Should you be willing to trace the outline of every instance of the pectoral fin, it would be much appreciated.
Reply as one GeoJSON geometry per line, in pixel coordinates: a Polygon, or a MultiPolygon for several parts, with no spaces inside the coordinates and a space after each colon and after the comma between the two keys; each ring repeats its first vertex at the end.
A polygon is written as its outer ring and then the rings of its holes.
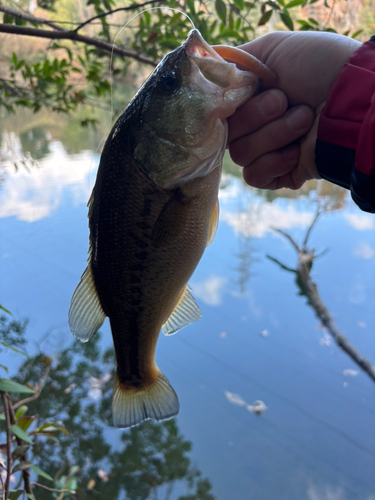
{"type": "Polygon", "coordinates": [[[162,247],[175,239],[183,232],[185,225],[187,216],[190,209],[190,201],[183,198],[179,191],[177,190],[171,199],[165,206],[161,212],[153,230],[152,237],[153,243],[156,248],[162,247]]]}
{"type": "Polygon", "coordinates": [[[206,247],[210,245],[213,241],[215,237],[218,226],[219,220],[219,200],[217,199],[213,210],[211,216],[210,227],[209,234],[207,242],[206,247]]]}
{"type": "Polygon", "coordinates": [[[162,330],[165,335],[172,335],[182,328],[200,319],[202,315],[200,309],[196,303],[194,298],[190,291],[189,285],[186,285],[180,295],[176,305],[168,319],[162,326],[162,330]]]}
{"type": "Polygon", "coordinates": [[[105,319],[106,315],[102,307],[96,290],[90,262],[84,272],[78,285],[72,297],[71,304],[69,311],[69,326],[74,336],[83,342],[88,342],[96,332],[102,325],[105,319]]]}

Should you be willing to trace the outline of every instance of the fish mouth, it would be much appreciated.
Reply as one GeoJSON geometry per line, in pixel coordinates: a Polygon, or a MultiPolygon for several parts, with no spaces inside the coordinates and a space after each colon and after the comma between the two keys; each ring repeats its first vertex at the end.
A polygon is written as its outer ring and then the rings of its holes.
{"type": "Polygon", "coordinates": [[[184,44],[185,49],[188,56],[197,66],[207,80],[216,85],[224,89],[229,88],[233,89],[250,86],[257,88],[261,85],[261,79],[251,72],[238,69],[234,63],[228,62],[219,55],[203,38],[197,28],[190,31],[187,39],[184,44]]]}

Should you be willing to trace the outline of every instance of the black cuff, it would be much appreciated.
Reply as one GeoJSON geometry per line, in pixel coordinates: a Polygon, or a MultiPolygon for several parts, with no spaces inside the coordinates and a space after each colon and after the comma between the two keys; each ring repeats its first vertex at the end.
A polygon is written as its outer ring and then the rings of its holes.
{"type": "Polygon", "coordinates": [[[316,143],[315,156],[317,168],[319,173],[322,178],[350,190],[351,182],[351,175],[352,165],[354,165],[355,155],[355,150],[350,149],[328,143],[324,141],[317,139],[316,143]]]}
{"type": "Polygon", "coordinates": [[[351,191],[352,198],[361,210],[375,214],[375,177],[364,174],[358,171],[355,167],[355,150],[331,144],[321,140],[317,139],[316,144],[315,155],[316,163],[319,174],[322,178],[347,189],[351,191]]]}

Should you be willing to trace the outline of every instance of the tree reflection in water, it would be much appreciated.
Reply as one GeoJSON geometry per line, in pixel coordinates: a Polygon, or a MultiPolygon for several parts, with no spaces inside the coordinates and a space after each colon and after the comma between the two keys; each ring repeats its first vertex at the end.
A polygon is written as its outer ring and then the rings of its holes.
{"type": "MultiPolygon", "coordinates": [[[[173,500],[214,500],[211,484],[192,463],[189,454],[193,445],[179,432],[176,419],[158,423],[148,421],[139,426],[125,431],[112,428],[111,402],[113,377],[109,377],[115,365],[113,348],[102,352],[99,345],[100,333],[87,344],[76,342],[66,348],[54,360],[42,352],[23,363],[16,378],[18,382],[37,386],[49,370],[48,377],[40,397],[29,404],[28,415],[37,415],[37,425],[52,421],[61,421],[68,431],[68,435],[61,433],[58,442],[53,436],[38,437],[28,459],[54,478],[56,483],[67,484],[66,479],[75,474],[77,481],[76,494],[62,493],[52,493],[54,497],[60,499],[76,498],[80,500],[95,498],[109,499],[126,498],[132,500],[173,500]]],[[[38,500],[51,500],[51,492],[38,488],[37,495],[38,500]]],[[[38,482],[50,487],[51,483],[39,477],[38,482]]],[[[2,332],[7,329],[5,320],[2,324],[2,332]]],[[[22,334],[18,340],[22,343],[22,334]]]]}

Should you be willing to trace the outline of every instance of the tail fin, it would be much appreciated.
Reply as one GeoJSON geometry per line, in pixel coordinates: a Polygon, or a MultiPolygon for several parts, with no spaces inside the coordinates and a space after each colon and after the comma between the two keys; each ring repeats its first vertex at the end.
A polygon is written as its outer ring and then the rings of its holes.
{"type": "Polygon", "coordinates": [[[140,388],[128,390],[122,386],[117,373],[115,381],[112,406],[112,410],[114,425],[121,428],[129,427],[137,425],[147,419],[153,419],[158,421],[168,419],[176,415],[179,410],[179,402],[176,394],[165,375],[159,371],[156,380],[150,385],[140,388]]]}

